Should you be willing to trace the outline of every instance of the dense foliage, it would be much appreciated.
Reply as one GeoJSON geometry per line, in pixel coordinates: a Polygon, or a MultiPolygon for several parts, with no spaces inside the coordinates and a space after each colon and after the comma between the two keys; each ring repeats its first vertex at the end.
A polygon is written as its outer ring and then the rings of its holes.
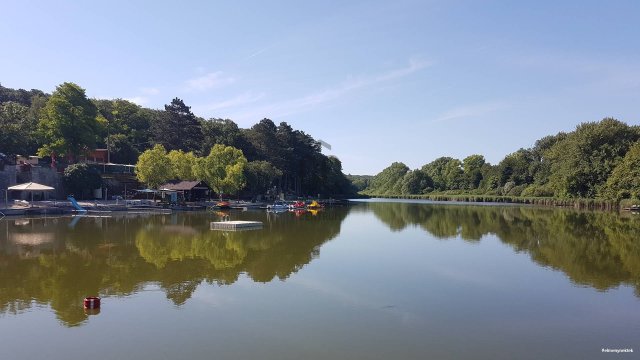
{"type": "MultiPolygon", "coordinates": [[[[217,144],[233,147],[241,151],[249,163],[259,162],[244,170],[247,181],[246,194],[258,194],[275,186],[278,191],[299,195],[349,195],[355,193],[355,188],[342,172],[341,162],[336,158],[322,154],[319,142],[302,131],[294,129],[284,121],[277,126],[271,119],[263,119],[249,129],[240,128],[232,120],[215,118],[207,120],[196,116],[181,99],[175,98],[161,110],[144,108],[126,100],[88,99],[84,90],[74,83],[64,83],[50,96],[39,90],[16,90],[0,86],[0,152],[11,155],[32,155],[37,151],[42,156],[57,155],[59,161],[75,162],[81,156],[96,148],[109,148],[109,161],[114,163],[135,164],[141,154],[159,144],[174,157],[183,156],[172,151],[179,151],[189,157],[208,156],[212,148],[217,144]],[[257,180],[254,175],[267,175],[266,179],[257,180]]],[[[189,177],[183,172],[190,167],[177,160],[168,174],[176,173],[182,178],[189,177]]]]}
{"type": "Polygon", "coordinates": [[[85,164],[74,164],[67,167],[64,172],[63,179],[64,188],[69,195],[73,195],[81,199],[82,199],[94,189],[100,188],[102,185],[102,180],[99,173],[96,169],[85,164]]]}
{"type": "Polygon", "coordinates": [[[482,155],[470,155],[461,161],[450,157],[440,157],[418,169],[412,170],[402,163],[395,162],[370,180],[363,193],[373,195],[414,195],[434,192],[516,196],[572,198],[597,198],[615,200],[640,197],[639,172],[638,168],[640,155],[640,127],[628,125],[615,119],[606,118],[601,121],[580,124],[573,132],[547,136],[537,141],[532,148],[519,150],[508,155],[496,165],[488,164],[482,155]]]}
{"type": "Polygon", "coordinates": [[[59,154],[68,155],[73,158],[95,147],[97,143],[101,125],[98,121],[97,114],[97,109],[94,103],[87,98],[84,89],[72,83],[64,83],[56,88],[56,90],[48,100],[40,116],[39,128],[43,141],[38,151],[39,156],[48,156],[52,154],[59,154]]]}

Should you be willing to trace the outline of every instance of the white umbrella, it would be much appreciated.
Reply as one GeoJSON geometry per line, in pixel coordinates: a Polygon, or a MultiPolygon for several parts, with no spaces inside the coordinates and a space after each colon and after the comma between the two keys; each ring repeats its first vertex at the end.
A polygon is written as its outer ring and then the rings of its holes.
{"type": "Polygon", "coordinates": [[[29,183],[25,183],[12,186],[7,188],[7,190],[27,191],[31,192],[31,202],[33,202],[33,192],[51,191],[56,189],[55,188],[44,185],[37,183],[31,182],[27,182],[29,183]]]}
{"type": "Polygon", "coordinates": [[[8,190],[13,190],[32,191],[50,191],[55,190],[55,188],[44,185],[37,183],[31,182],[20,184],[9,187],[8,186],[8,190]]]}

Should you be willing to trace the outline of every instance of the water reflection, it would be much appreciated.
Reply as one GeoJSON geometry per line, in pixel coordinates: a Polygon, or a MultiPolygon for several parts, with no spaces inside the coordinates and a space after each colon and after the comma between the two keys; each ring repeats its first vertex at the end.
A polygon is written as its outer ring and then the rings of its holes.
{"type": "Polygon", "coordinates": [[[4,228],[0,233],[0,312],[16,314],[34,306],[50,306],[65,326],[81,325],[88,316],[82,309],[82,298],[94,294],[123,296],[139,291],[148,283],[157,283],[175,305],[184,304],[203,280],[211,284],[233,284],[243,272],[256,282],[268,282],[276,278],[286,279],[318,256],[321,245],[339,234],[341,224],[348,212],[347,208],[334,211],[300,215],[288,214],[266,214],[262,212],[235,214],[236,219],[244,217],[264,221],[265,226],[262,230],[238,232],[222,232],[209,230],[209,222],[215,220],[211,214],[197,213],[166,216],[118,216],[110,217],[18,219],[0,222],[4,228]]]}
{"type": "Polygon", "coordinates": [[[399,231],[411,226],[417,226],[438,239],[450,239],[459,237],[465,241],[477,242],[487,235],[493,235],[519,252],[527,252],[536,263],[562,271],[576,284],[586,285],[603,291],[622,285],[635,287],[636,296],[640,296],[640,222],[639,216],[602,212],[578,212],[574,210],[512,206],[439,205],[412,203],[385,202],[380,203],[368,203],[362,206],[372,211],[378,219],[394,231],[399,231]]]}
{"type": "MultiPolygon", "coordinates": [[[[314,214],[269,214],[262,212],[233,213],[234,220],[262,220],[265,225],[262,230],[235,232],[212,231],[208,228],[215,215],[201,213],[162,215],[136,215],[107,217],[18,219],[0,221],[0,313],[16,314],[35,306],[51,307],[60,321],[67,326],[76,326],[84,323],[89,315],[82,310],[82,299],[89,295],[124,296],[141,291],[148,284],[156,284],[176,306],[180,306],[189,300],[196,288],[203,282],[218,285],[234,284],[243,273],[255,282],[269,282],[275,279],[287,279],[319,255],[320,247],[340,233],[342,223],[350,212],[372,214],[393,231],[401,231],[409,227],[418,227],[437,239],[462,239],[468,242],[477,242],[488,236],[494,236],[518,252],[526,252],[536,264],[560,270],[575,283],[604,291],[622,285],[630,285],[640,297],[640,218],[600,212],[580,212],[558,209],[525,207],[396,203],[366,203],[351,209],[331,209],[314,214]]],[[[358,261],[354,255],[351,266],[358,267],[358,261]]]]}

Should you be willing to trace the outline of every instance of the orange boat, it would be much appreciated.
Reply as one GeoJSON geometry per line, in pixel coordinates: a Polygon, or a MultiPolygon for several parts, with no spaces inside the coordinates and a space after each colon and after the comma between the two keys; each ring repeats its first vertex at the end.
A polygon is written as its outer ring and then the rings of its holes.
{"type": "Polygon", "coordinates": [[[216,204],[216,206],[217,208],[222,209],[229,209],[231,205],[228,201],[221,201],[216,204]]]}

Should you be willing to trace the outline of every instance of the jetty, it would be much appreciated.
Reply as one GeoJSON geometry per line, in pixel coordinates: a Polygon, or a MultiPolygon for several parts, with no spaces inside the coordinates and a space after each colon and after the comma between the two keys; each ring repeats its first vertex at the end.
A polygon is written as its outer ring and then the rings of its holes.
{"type": "Polygon", "coordinates": [[[261,229],[263,227],[263,223],[259,221],[223,221],[219,222],[210,222],[210,230],[229,230],[233,231],[242,230],[261,229]]]}

